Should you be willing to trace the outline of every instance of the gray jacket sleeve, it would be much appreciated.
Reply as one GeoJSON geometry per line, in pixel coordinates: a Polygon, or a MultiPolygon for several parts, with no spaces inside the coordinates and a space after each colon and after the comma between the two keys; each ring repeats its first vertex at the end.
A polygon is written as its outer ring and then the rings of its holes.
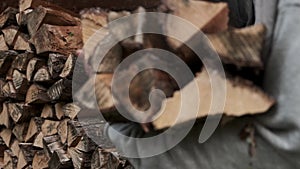
{"type": "MultiPolygon", "coordinates": [[[[275,23],[273,37],[270,41],[272,47],[268,59],[264,84],[265,90],[277,99],[278,105],[267,114],[254,117],[245,117],[236,119],[223,127],[219,127],[212,137],[208,141],[200,145],[197,141],[202,124],[197,124],[183,141],[175,147],[167,152],[153,157],[141,159],[130,159],[136,169],[165,169],[169,168],[176,169],[239,169],[246,168],[269,169],[293,169],[300,168],[300,101],[300,71],[299,62],[300,36],[299,32],[300,28],[300,0],[279,0],[279,3],[273,0],[256,0],[256,4],[261,4],[256,9],[257,21],[268,24],[269,29],[273,30],[273,25],[275,23]],[[252,158],[248,153],[249,144],[239,138],[239,134],[242,128],[250,122],[254,122],[257,130],[256,137],[256,153],[252,158]],[[274,17],[276,12],[278,15],[276,21],[269,22],[270,17],[274,17]],[[267,15],[272,14],[272,16],[267,15]]],[[[140,137],[146,136],[139,127],[131,125],[125,125],[115,124],[114,127],[118,128],[128,135],[140,137]]],[[[138,148],[131,144],[129,139],[126,143],[118,138],[108,129],[108,136],[121,152],[125,145],[136,149],[138,148]]],[[[269,38],[273,35],[269,34],[269,38]]]]}

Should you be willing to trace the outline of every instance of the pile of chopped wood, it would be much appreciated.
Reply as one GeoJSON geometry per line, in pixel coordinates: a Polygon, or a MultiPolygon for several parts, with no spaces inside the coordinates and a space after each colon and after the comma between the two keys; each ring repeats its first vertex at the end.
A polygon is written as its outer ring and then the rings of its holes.
{"type": "MultiPolygon", "coordinates": [[[[98,147],[87,135],[84,131],[82,126],[77,119],[77,115],[81,109],[76,104],[72,103],[72,73],[76,59],[76,50],[81,49],[83,46],[81,27],[81,22],[78,15],[55,5],[49,4],[35,4],[39,1],[20,0],[20,9],[8,8],[0,14],[0,26],[1,30],[0,39],[0,99],[1,103],[0,110],[0,168],[11,169],[36,168],[34,169],[49,168],[127,168],[131,167],[127,161],[121,158],[110,143],[106,143],[105,147],[98,147]]],[[[103,128],[104,124],[98,124],[103,128]]]]}
{"type": "MultiPolygon", "coordinates": [[[[84,129],[92,126],[78,122],[78,114],[82,112],[91,119],[95,118],[93,113],[89,114],[88,108],[93,108],[89,86],[94,83],[93,79],[89,80],[86,74],[86,85],[82,86],[78,99],[82,100],[81,106],[72,102],[72,77],[75,63],[78,58],[76,51],[82,48],[91,36],[100,28],[105,28],[108,34],[112,33],[112,29],[106,26],[109,21],[138,12],[149,11],[167,12],[188,20],[205,33],[220,56],[227,74],[226,85],[227,93],[224,113],[228,116],[240,116],[265,112],[274,104],[274,100],[268,96],[258,87],[264,65],[261,58],[261,53],[263,49],[265,30],[264,25],[257,25],[241,29],[229,28],[228,7],[226,3],[212,3],[204,1],[164,0],[158,3],[154,0],[149,3],[134,3],[130,4],[118,11],[104,10],[99,8],[87,9],[78,14],[53,4],[40,0],[20,0],[19,9],[7,8],[0,16],[0,103],[0,168],[10,169],[37,168],[132,168],[127,160],[119,156],[113,147],[108,145],[105,139],[100,147],[89,138],[84,129]],[[145,6],[133,11],[119,11],[123,9],[135,9],[140,5],[145,6]]],[[[171,38],[149,34],[139,38],[131,37],[118,43],[110,51],[99,67],[87,67],[88,63],[93,63],[93,58],[85,57],[87,64],[81,65],[87,73],[96,72],[96,94],[99,107],[108,122],[127,122],[117,111],[112,100],[111,85],[112,77],[116,68],[123,59],[136,51],[147,48],[160,48],[175,52],[195,72],[196,78],[191,80],[195,81],[199,87],[201,103],[198,113],[199,118],[206,117],[209,109],[211,97],[211,87],[209,78],[201,63],[190,49],[182,43],[171,38]]],[[[132,103],[140,110],[145,110],[149,107],[148,94],[154,88],[162,89],[168,97],[164,113],[151,124],[154,129],[162,129],[172,126],[177,116],[181,100],[177,90],[179,89],[170,75],[158,70],[147,70],[136,76],[131,85],[130,90],[132,103]]],[[[179,28],[162,25],[167,31],[179,32],[184,31],[179,28]]],[[[156,113],[145,114],[145,118],[151,118],[156,113]]],[[[137,23],[143,24],[142,18],[137,18],[137,23]]],[[[109,6],[114,6],[114,1],[110,3],[103,3],[109,6]]],[[[100,52],[92,48],[86,51],[100,52]]],[[[149,126],[143,126],[146,131],[150,129],[149,126]]],[[[105,124],[97,124],[100,129],[105,124]]],[[[192,116],[184,119],[191,120],[192,116]]],[[[192,36],[187,40],[193,40],[192,36]]],[[[216,114],[222,112],[212,112],[216,114]]]]}

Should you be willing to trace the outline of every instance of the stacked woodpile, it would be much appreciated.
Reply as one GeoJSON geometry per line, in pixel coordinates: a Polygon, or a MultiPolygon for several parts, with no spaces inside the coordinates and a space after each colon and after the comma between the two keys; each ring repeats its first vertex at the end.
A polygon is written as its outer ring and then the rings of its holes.
{"type": "Polygon", "coordinates": [[[82,127],[83,125],[78,122],[77,115],[82,109],[72,102],[72,73],[76,59],[76,50],[81,49],[83,45],[81,26],[79,15],[47,2],[45,6],[37,1],[26,1],[21,0],[19,9],[8,7],[0,16],[0,26],[1,30],[0,39],[0,98],[1,104],[0,109],[0,168],[9,169],[16,169],[33,168],[37,169],[46,168],[129,168],[130,166],[127,160],[121,158],[111,145],[106,144],[105,148],[98,147],[85,133],[82,127]]]}
{"type": "MultiPolygon", "coordinates": [[[[90,118],[94,118],[92,114],[88,114],[88,108],[94,107],[89,99],[91,90],[88,86],[94,82],[86,76],[87,83],[81,89],[82,95],[77,96],[83,101],[80,105],[73,103],[72,94],[72,77],[76,60],[84,58],[78,56],[77,50],[81,49],[91,36],[99,29],[105,27],[109,35],[112,31],[104,26],[110,21],[137,12],[152,11],[167,12],[188,20],[205,33],[220,56],[228,77],[226,81],[227,94],[224,113],[228,116],[240,116],[265,112],[274,104],[274,100],[265,94],[258,86],[264,67],[261,57],[264,42],[265,28],[262,24],[241,29],[228,28],[228,16],[229,10],[226,3],[212,3],[204,1],[164,0],[162,2],[154,1],[139,4],[133,1],[126,7],[127,11],[111,11],[112,7],[106,10],[98,8],[89,9],[77,14],[56,5],[40,0],[20,0],[19,9],[7,8],[0,16],[0,100],[1,104],[0,123],[0,167],[7,169],[44,168],[132,168],[127,160],[119,156],[112,146],[98,146],[88,136],[83,129],[88,128],[89,124],[79,123],[77,115],[83,111],[90,118]],[[135,8],[142,4],[146,9],[142,7],[135,8]]],[[[207,116],[211,95],[210,80],[201,63],[185,45],[171,38],[153,35],[146,35],[141,39],[132,37],[122,41],[112,48],[104,62],[98,67],[89,67],[88,64],[93,62],[93,58],[84,57],[86,64],[80,65],[87,74],[97,72],[96,91],[98,104],[108,122],[128,122],[117,111],[112,101],[111,84],[113,74],[116,67],[127,56],[141,49],[150,48],[161,48],[175,52],[193,71],[197,77],[193,80],[198,84],[201,95],[202,100],[198,115],[199,119],[207,116]]],[[[172,126],[180,107],[180,97],[177,91],[178,87],[170,75],[158,70],[147,70],[136,77],[131,86],[131,101],[141,110],[146,110],[149,106],[148,95],[152,88],[161,89],[169,97],[163,114],[150,124],[142,125],[145,131],[162,129],[172,126]]],[[[179,28],[165,27],[167,31],[184,31],[179,28]]],[[[109,6],[114,6],[114,1],[100,1],[109,6]]],[[[151,118],[155,113],[145,114],[145,118],[151,118]]]]}

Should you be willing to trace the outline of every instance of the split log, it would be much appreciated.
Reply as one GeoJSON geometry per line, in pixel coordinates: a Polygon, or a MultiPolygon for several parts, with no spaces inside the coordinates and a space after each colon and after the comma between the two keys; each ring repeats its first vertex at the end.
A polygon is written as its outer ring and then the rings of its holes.
{"type": "Polygon", "coordinates": [[[17,163],[18,159],[17,158],[13,153],[11,150],[5,150],[4,153],[4,164],[3,169],[13,169],[17,168],[17,163]]]}
{"type": "Polygon", "coordinates": [[[62,149],[57,149],[59,150],[55,150],[48,163],[50,169],[51,168],[58,168],[56,169],[65,168],[73,168],[73,165],[71,160],[69,156],[66,151],[62,149]]]}
{"type": "Polygon", "coordinates": [[[86,45],[84,50],[85,60],[92,65],[93,72],[104,73],[113,73],[116,67],[118,66],[122,59],[122,47],[118,44],[111,48],[105,56],[99,66],[94,64],[98,58],[93,56],[97,56],[97,54],[102,52],[102,50],[106,48],[108,43],[107,42],[114,40],[114,38],[107,27],[108,20],[108,16],[107,12],[101,10],[95,9],[91,9],[82,13],[82,22],[83,42],[86,44],[91,37],[100,29],[102,29],[102,34],[97,33],[97,42],[89,42],[89,45],[86,45]]]}
{"type": "Polygon", "coordinates": [[[35,53],[29,52],[25,52],[27,53],[18,54],[18,55],[14,60],[12,63],[12,65],[11,65],[13,69],[17,69],[19,71],[23,73],[24,72],[26,72],[27,67],[29,60],[33,58],[34,54],[35,53]]]}
{"type": "Polygon", "coordinates": [[[76,64],[77,56],[73,55],[75,54],[70,54],[67,59],[63,68],[60,75],[58,75],[62,78],[72,79],[70,78],[72,78],[74,69],[76,64]]]}
{"type": "Polygon", "coordinates": [[[120,164],[119,164],[120,162],[118,158],[113,154],[109,151],[101,149],[102,148],[97,148],[94,152],[91,159],[91,168],[93,169],[97,169],[114,168],[118,168],[120,164]]]}
{"type": "Polygon", "coordinates": [[[74,120],[77,116],[79,113],[81,109],[79,106],[74,103],[70,103],[68,104],[67,104],[62,107],[62,111],[64,112],[64,116],[65,116],[71,119],[72,120],[74,120]]]}
{"type": "Polygon", "coordinates": [[[13,61],[18,54],[17,52],[13,51],[0,51],[0,73],[1,75],[5,75],[9,69],[13,61]]]}
{"type": "Polygon", "coordinates": [[[0,28],[3,28],[10,25],[17,25],[16,18],[17,17],[15,17],[18,12],[18,10],[14,8],[8,7],[7,9],[3,11],[0,15],[0,28]]]}
{"type": "Polygon", "coordinates": [[[63,149],[63,145],[60,141],[60,139],[58,135],[54,135],[50,136],[47,136],[43,137],[43,143],[44,149],[47,155],[47,156],[51,157],[53,155],[54,151],[59,149],[63,149]]]}
{"type": "Polygon", "coordinates": [[[12,132],[16,138],[17,138],[19,142],[24,142],[25,137],[28,129],[29,124],[27,122],[23,122],[25,123],[17,124],[15,125],[12,131],[12,132]]]}
{"type": "Polygon", "coordinates": [[[58,134],[60,137],[62,144],[65,144],[67,141],[68,127],[68,123],[69,119],[65,119],[63,120],[62,120],[58,126],[57,131],[58,129],[58,134]]]}
{"type": "Polygon", "coordinates": [[[67,8],[60,7],[62,6],[66,7],[62,4],[60,5],[56,5],[47,1],[41,0],[20,0],[19,5],[19,11],[24,11],[28,9],[34,9],[39,7],[40,6],[41,6],[53,9],[60,11],[65,12],[71,15],[76,16],[78,15],[74,13],[73,12],[66,9],[67,8]]]}
{"type": "Polygon", "coordinates": [[[37,151],[33,149],[32,144],[33,143],[21,143],[20,146],[20,151],[18,157],[18,161],[17,168],[18,168],[22,169],[28,166],[32,163],[34,155],[36,152],[37,151]]]}
{"type": "Polygon", "coordinates": [[[31,14],[33,10],[32,9],[28,9],[24,11],[20,11],[17,15],[16,13],[16,17],[18,25],[22,27],[27,25],[28,18],[30,14],[30,12],[31,14]]]}
{"type": "Polygon", "coordinates": [[[37,151],[34,156],[32,164],[32,169],[46,169],[48,168],[48,164],[49,158],[44,151],[37,151]]]}
{"type": "MultiPolygon", "coordinates": [[[[163,4],[170,10],[172,14],[182,18],[190,22],[205,33],[211,33],[220,32],[226,30],[228,27],[229,15],[228,17],[229,12],[228,5],[225,3],[214,3],[202,1],[198,1],[168,0],[163,0],[163,4]],[[203,19],[198,19],[201,18],[203,19]]],[[[181,28],[167,27],[167,32],[170,31],[178,31],[178,33],[182,32],[183,31],[179,29],[181,28]]],[[[172,26],[172,22],[170,19],[167,24],[168,26],[172,26]]]]}
{"type": "Polygon", "coordinates": [[[31,82],[33,81],[34,76],[39,69],[45,65],[45,61],[41,59],[37,58],[32,58],[28,63],[28,65],[26,71],[26,76],[28,81],[31,82]]]}
{"type": "Polygon", "coordinates": [[[208,37],[213,46],[225,64],[232,64],[238,67],[253,67],[263,69],[263,64],[261,54],[263,49],[265,36],[266,32],[266,29],[264,25],[254,25],[256,26],[246,27],[248,28],[230,30],[228,31],[215,34],[209,34],[208,37]]]}
{"type": "Polygon", "coordinates": [[[67,59],[67,56],[59,54],[57,54],[51,53],[53,54],[49,54],[48,65],[49,72],[52,78],[54,79],[58,78],[59,75],[62,71],[65,66],[65,63],[67,59]]]}
{"type": "MultiPolygon", "coordinates": [[[[254,114],[265,112],[274,104],[274,100],[268,96],[260,89],[252,84],[251,82],[238,78],[233,79],[227,78],[226,83],[226,90],[227,92],[225,105],[224,110],[224,114],[228,116],[232,116],[237,117],[245,115],[254,114]]],[[[199,88],[201,101],[199,107],[197,118],[202,118],[208,115],[216,115],[221,112],[211,112],[211,114],[208,114],[211,105],[212,91],[210,81],[207,72],[203,71],[196,77],[195,81],[199,88]]],[[[153,124],[156,129],[161,129],[169,127],[173,125],[177,119],[181,104],[180,93],[176,92],[173,97],[166,100],[164,109],[160,117],[155,120],[153,124]]],[[[190,92],[190,85],[188,85],[182,89],[182,92],[190,92]]],[[[183,123],[195,117],[185,117],[184,121],[179,121],[179,123],[183,123]]],[[[190,104],[197,105],[197,103],[189,103],[190,104]]],[[[215,76],[219,76],[217,73],[215,76]]],[[[194,100],[196,102],[199,100],[194,100]]]]}
{"type": "Polygon", "coordinates": [[[13,76],[12,80],[14,87],[14,88],[17,92],[18,93],[23,95],[26,94],[27,91],[29,87],[29,84],[27,80],[26,76],[19,71],[18,70],[14,70],[13,72],[13,76]]]}
{"type": "Polygon", "coordinates": [[[45,67],[40,67],[42,68],[38,69],[33,78],[33,82],[40,83],[51,83],[52,81],[52,79],[47,67],[43,66],[45,67]]]}
{"type": "Polygon", "coordinates": [[[56,118],[55,113],[55,109],[53,105],[47,104],[45,105],[44,105],[41,115],[42,118],[47,119],[52,119],[56,118]]]}
{"type": "Polygon", "coordinates": [[[17,157],[19,155],[20,149],[20,145],[19,147],[20,142],[16,139],[15,139],[11,141],[13,142],[12,143],[10,147],[10,148],[13,154],[13,155],[17,157]]]}
{"type": "Polygon", "coordinates": [[[54,101],[71,101],[72,99],[72,81],[67,79],[62,79],[58,81],[48,89],[47,93],[51,100],[54,101]]]}
{"type": "Polygon", "coordinates": [[[0,35],[0,51],[4,51],[9,50],[9,49],[6,43],[3,35],[0,35]]]}
{"type": "Polygon", "coordinates": [[[44,148],[43,141],[43,137],[44,137],[41,131],[36,137],[34,140],[33,145],[34,147],[39,148],[44,148]]]}
{"type": "Polygon", "coordinates": [[[91,36],[95,33],[100,29],[105,27],[108,23],[108,15],[106,11],[96,8],[97,9],[94,8],[84,11],[81,12],[81,20],[82,30],[83,40],[84,44],[86,44],[91,36]]]}
{"type": "Polygon", "coordinates": [[[82,35],[81,31],[80,26],[56,26],[45,24],[40,27],[40,28],[37,32],[32,38],[31,41],[34,45],[36,49],[37,54],[40,54],[46,52],[54,52],[64,54],[68,54],[74,52],[79,49],[83,47],[82,39],[82,35]]]}
{"type": "Polygon", "coordinates": [[[68,147],[75,147],[79,143],[82,138],[84,134],[84,131],[81,126],[79,122],[70,120],[69,122],[68,120],[68,134],[67,143],[68,147]]]}
{"type": "MultiPolygon", "coordinates": [[[[190,22],[205,33],[214,33],[221,32],[227,30],[228,26],[229,16],[229,11],[227,3],[214,3],[202,1],[192,1],[174,0],[176,1],[170,0],[164,0],[163,3],[168,9],[172,11],[171,13],[186,20],[190,22]]],[[[181,58],[188,64],[194,64],[197,60],[197,63],[201,64],[199,60],[196,59],[199,57],[195,57],[193,51],[185,45],[187,42],[194,45],[194,41],[195,42],[199,43],[200,39],[192,39],[197,32],[198,31],[186,33],[186,30],[174,25],[179,23],[171,17],[167,17],[164,23],[163,27],[167,35],[171,34],[176,34],[179,36],[184,38],[182,42],[174,39],[169,36],[167,36],[167,40],[171,48],[179,53],[181,58]]],[[[201,45],[200,43],[196,45],[201,45]]]]}
{"type": "Polygon", "coordinates": [[[5,97],[21,101],[25,99],[23,98],[25,98],[23,94],[19,93],[15,88],[12,81],[9,81],[3,86],[2,91],[5,97]]]}
{"type": "Polygon", "coordinates": [[[29,36],[23,33],[21,33],[19,32],[17,36],[13,45],[13,49],[19,51],[32,51],[31,44],[30,46],[29,40],[29,36]]]}
{"type": "Polygon", "coordinates": [[[72,147],[68,149],[68,153],[70,156],[72,160],[74,168],[77,169],[86,168],[90,168],[91,166],[91,160],[92,154],[90,153],[83,152],[80,150],[76,148],[72,148],[72,147]]]}
{"type": "Polygon", "coordinates": [[[1,115],[0,113],[0,125],[4,125],[5,127],[9,129],[10,127],[11,129],[12,124],[12,120],[9,113],[8,107],[8,103],[3,103],[1,115]]]}
{"type": "Polygon", "coordinates": [[[3,129],[0,133],[0,136],[3,140],[7,147],[11,146],[10,145],[12,135],[12,131],[10,129],[6,128],[7,129],[3,129]]]}
{"type": "Polygon", "coordinates": [[[78,143],[75,148],[80,151],[86,153],[90,153],[95,150],[97,146],[95,142],[85,134],[84,134],[80,141],[78,143]]]}
{"type": "Polygon", "coordinates": [[[51,8],[47,8],[42,6],[40,6],[35,9],[28,15],[27,22],[27,27],[30,35],[33,36],[35,35],[38,30],[41,26],[41,25],[46,24],[60,26],[73,26],[80,25],[80,23],[79,19],[74,17],[67,13],[66,13],[63,11],[56,10],[51,8]]]}
{"type": "Polygon", "coordinates": [[[56,117],[58,120],[62,120],[63,116],[64,118],[64,113],[63,109],[64,103],[56,103],[54,107],[55,107],[55,113],[56,117]]]}
{"type": "Polygon", "coordinates": [[[6,44],[10,47],[9,48],[16,50],[25,51],[31,51],[31,47],[29,43],[29,36],[25,34],[20,32],[18,27],[14,26],[10,26],[2,30],[6,44]]]}
{"type": "Polygon", "coordinates": [[[59,124],[61,123],[58,121],[45,120],[43,124],[42,125],[41,129],[42,129],[43,136],[49,136],[54,135],[58,133],[57,129],[59,124]]]}
{"type": "Polygon", "coordinates": [[[27,92],[25,101],[27,105],[28,104],[40,104],[49,103],[50,101],[50,100],[47,94],[47,89],[39,85],[35,84],[31,85],[27,92]]]}
{"type": "MultiPolygon", "coordinates": [[[[78,148],[82,150],[83,151],[89,151],[89,149],[83,147],[81,143],[87,142],[88,144],[93,145],[94,145],[93,141],[97,143],[99,147],[106,149],[110,149],[114,147],[114,146],[106,135],[105,132],[105,130],[106,122],[105,122],[98,117],[100,115],[98,114],[97,113],[98,116],[95,116],[81,117],[81,115],[79,115],[80,119],[80,123],[81,127],[78,129],[82,128],[84,132],[84,135],[80,136],[82,135],[78,134],[79,137],[81,137],[81,140],[78,144],[77,142],[76,148],[78,148]],[[86,136],[91,137],[93,140],[89,143],[90,140],[84,141],[86,136]]],[[[83,110],[83,112],[81,113],[88,114],[89,114],[89,111],[83,110]]],[[[122,121],[120,122],[124,122],[126,121],[122,121]]],[[[81,131],[79,130],[78,130],[79,132],[81,131]]]]}
{"type": "Polygon", "coordinates": [[[30,120],[30,118],[34,116],[38,116],[41,111],[39,107],[35,107],[28,105],[24,103],[8,103],[8,109],[11,117],[15,123],[19,123],[30,120]]]}
{"type": "Polygon", "coordinates": [[[42,129],[41,128],[41,127],[44,122],[44,120],[42,118],[38,117],[34,117],[32,118],[31,118],[27,132],[27,133],[24,140],[26,142],[32,142],[35,137],[36,136],[40,133],[42,129]]]}

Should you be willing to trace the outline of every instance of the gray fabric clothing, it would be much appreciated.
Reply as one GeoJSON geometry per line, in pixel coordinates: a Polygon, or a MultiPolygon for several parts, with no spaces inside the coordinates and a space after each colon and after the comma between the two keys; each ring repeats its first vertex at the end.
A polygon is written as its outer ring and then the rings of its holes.
{"type": "MultiPolygon", "coordinates": [[[[239,118],[218,129],[208,141],[201,145],[197,141],[202,124],[197,124],[185,139],[178,145],[169,151],[163,154],[149,158],[141,159],[130,159],[136,169],[169,169],[167,168],[178,169],[245,169],[249,168],[262,169],[295,169],[300,168],[300,93],[299,85],[300,83],[300,69],[299,65],[300,57],[299,53],[300,45],[300,0],[279,0],[278,7],[275,0],[261,0],[261,3],[255,2],[261,6],[256,8],[257,22],[262,22],[267,24],[269,29],[273,30],[272,26],[275,22],[274,36],[272,40],[272,46],[267,65],[265,76],[264,86],[266,91],[277,99],[278,103],[271,111],[266,114],[253,117],[247,117],[239,118]],[[242,128],[250,122],[254,122],[257,129],[256,139],[257,143],[256,153],[254,157],[250,157],[248,153],[248,144],[239,138],[239,134],[242,128]],[[276,12],[278,14],[276,22],[269,20],[268,15],[274,16],[276,12]],[[265,17],[264,12],[270,7],[278,9],[278,11],[268,12],[265,17]]],[[[115,124],[112,126],[127,134],[139,137],[145,136],[141,129],[134,124],[115,124]]],[[[136,147],[130,144],[130,139],[126,144],[114,135],[108,127],[107,134],[114,144],[121,150],[126,146],[136,147]]],[[[271,38],[272,33],[267,37],[271,38]]]]}

